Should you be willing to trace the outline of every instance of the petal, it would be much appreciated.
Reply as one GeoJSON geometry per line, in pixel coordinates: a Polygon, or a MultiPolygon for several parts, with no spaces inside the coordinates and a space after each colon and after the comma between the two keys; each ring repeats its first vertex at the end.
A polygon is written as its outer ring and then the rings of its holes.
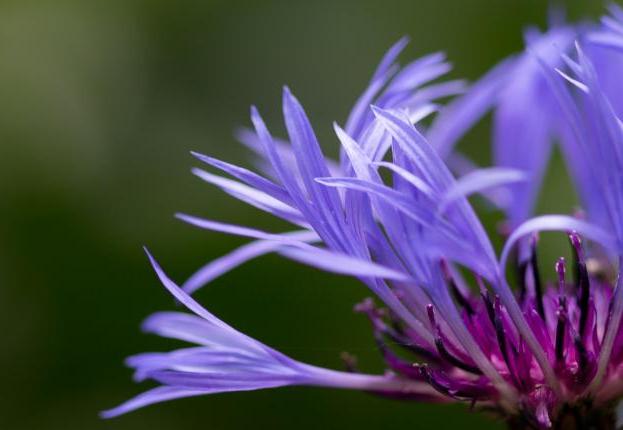
{"type": "Polygon", "coordinates": [[[142,325],[142,329],[146,332],[156,334],[163,337],[177,339],[200,345],[209,346],[226,346],[230,348],[241,348],[250,349],[259,352],[263,351],[256,343],[251,341],[245,336],[241,336],[232,328],[226,325],[219,320],[219,324],[214,324],[216,317],[212,316],[212,319],[208,321],[190,314],[179,312],[159,312],[152,315],[145,320],[142,325]]]}
{"type": "Polygon", "coordinates": [[[441,200],[440,207],[441,212],[454,201],[459,198],[464,198],[474,193],[480,193],[488,189],[497,187],[504,185],[527,180],[527,175],[523,172],[517,169],[496,167],[475,170],[463,176],[450,188],[445,193],[441,200]]]}
{"type": "Polygon", "coordinates": [[[247,169],[227,163],[223,161],[201,154],[195,152],[191,152],[196,158],[229,174],[241,180],[250,186],[269,195],[278,200],[292,207],[293,204],[289,195],[283,188],[247,169]]]}
{"type": "Polygon", "coordinates": [[[519,226],[514,230],[507,240],[502,251],[500,259],[500,265],[502,273],[504,272],[509,255],[514,245],[523,237],[532,233],[543,231],[559,231],[564,232],[575,231],[609,249],[616,249],[616,243],[612,240],[611,235],[597,226],[570,216],[558,215],[545,215],[530,219],[519,226]]]}
{"type": "Polygon", "coordinates": [[[481,79],[472,85],[470,89],[463,95],[455,99],[440,112],[427,133],[427,138],[443,158],[450,154],[456,144],[467,131],[472,128],[479,119],[497,102],[500,89],[506,84],[510,70],[514,67],[515,59],[511,58],[497,65],[481,79]]]}
{"type": "MultiPolygon", "coordinates": [[[[183,290],[190,294],[211,282],[217,278],[246,262],[266,254],[276,251],[283,246],[280,242],[259,240],[240,247],[230,253],[211,261],[207,264],[199,269],[190,277],[186,280],[182,286],[183,290]]],[[[292,232],[291,235],[297,240],[305,242],[312,242],[320,240],[316,232],[303,230],[298,232],[292,232]]]]}
{"type": "Polygon", "coordinates": [[[208,390],[194,389],[182,387],[161,386],[143,393],[112,409],[101,412],[100,415],[103,418],[113,418],[149,405],[170,400],[207,394],[214,392],[214,390],[208,390]]]}
{"type": "Polygon", "coordinates": [[[400,53],[408,43],[408,38],[403,37],[390,48],[381,61],[376,70],[368,86],[356,102],[349,115],[345,127],[348,133],[353,136],[359,136],[363,129],[364,125],[364,121],[370,105],[378,93],[387,82],[391,76],[392,70],[396,68],[394,63],[400,53]]]}
{"type": "Polygon", "coordinates": [[[317,248],[310,247],[306,249],[296,248],[287,248],[278,252],[289,258],[317,268],[326,271],[354,276],[371,277],[401,281],[408,281],[411,279],[408,275],[372,262],[367,261],[317,248]]]}
{"type": "Polygon", "coordinates": [[[258,239],[288,243],[294,246],[298,244],[304,246],[304,243],[295,236],[287,234],[275,234],[248,227],[214,221],[180,213],[177,213],[175,217],[189,224],[199,228],[214,231],[240,236],[258,239]]]}

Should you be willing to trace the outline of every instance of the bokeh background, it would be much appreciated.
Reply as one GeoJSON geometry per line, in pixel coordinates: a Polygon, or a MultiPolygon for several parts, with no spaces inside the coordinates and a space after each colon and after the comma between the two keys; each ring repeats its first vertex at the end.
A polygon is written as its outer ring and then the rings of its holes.
{"type": "MultiPolygon", "coordinates": [[[[239,239],[192,229],[171,217],[177,210],[274,230],[284,226],[227,197],[188,174],[195,162],[188,153],[195,150],[240,163],[251,158],[231,136],[237,126],[247,124],[248,105],[256,102],[275,131],[281,131],[280,88],[286,82],[305,105],[328,154],[336,154],[337,143],[331,132],[331,121],[342,121],[387,47],[406,33],[413,39],[403,59],[444,49],[455,65],[453,76],[474,79],[506,55],[522,48],[521,31],[528,24],[546,25],[547,3],[541,0],[521,1],[488,0],[228,1],[109,0],[105,2],[4,0],[0,4],[0,192],[0,428],[12,430],[159,429],[450,428],[501,428],[500,424],[469,412],[466,406],[441,407],[388,401],[360,393],[307,388],[293,388],[190,399],[154,406],[111,421],[101,421],[96,414],[149,387],[135,385],[121,362],[128,355],[147,350],[166,350],[178,344],[139,333],[139,323],[151,312],[176,307],[154,276],[140,248],[146,243],[175,280],[182,281],[202,264],[243,243],[239,239]]],[[[352,280],[319,272],[271,255],[237,269],[197,294],[203,304],[236,327],[302,361],[339,368],[341,351],[355,353],[366,371],[382,370],[366,320],[352,312],[352,304],[367,296],[367,291],[352,280]]],[[[555,161],[541,205],[543,210],[567,210],[574,204],[559,163],[555,161]]],[[[467,153],[486,164],[490,133],[485,121],[460,144],[467,153]]],[[[571,19],[599,16],[602,3],[577,1],[566,5],[571,19]]]]}

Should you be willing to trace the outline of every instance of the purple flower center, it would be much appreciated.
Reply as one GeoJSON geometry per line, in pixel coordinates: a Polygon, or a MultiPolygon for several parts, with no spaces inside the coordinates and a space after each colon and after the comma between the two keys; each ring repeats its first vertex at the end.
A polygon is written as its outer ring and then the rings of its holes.
{"type": "MultiPolygon", "coordinates": [[[[527,322],[537,338],[562,386],[563,402],[547,385],[540,366],[520,335],[497,295],[492,295],[478,275],[469,274],[480,288],[478,295],[461,279],[462,288],[445,261],[441,262],[446,284],[460,310],[462,321],[501,376],[518,391],[520,402],[517,415],[512,422],[515,428],[538,428],[551,426],[551,420],[570,422],[564,428],[588,428],[581,425],[613,417],[606,406],[621,394],[620,368],[623,363],[623,335],[618,332],[603,385],[596,396],[587,396],[587,390],[596,373],[599,355],[610,318],[613,287],[609,281],[612,272],[605,261],[597,258],[586,259],[579,235],[571,233],[569,237],[573,253],[572,276],[567,276],[568,266],[562,257],[554,264],[558,282],[543,283],[537,258],[536,240],[531,241],[528,257],[516,264],[517,282],[517,298],[527,322]],[[550,418],[552,411],[560,415],[550,418]]],[[[431,348],[414,332],[400,323],[400,319],[390,311],[376,307],[370,298],[355,306],[356,311],[366,314],[372,324],[374,337],[388,367],[399,376],[427,383],[447,398],[496,409],[497,389],[463,350],[448,328],[436,318],[433,304],[427,305],[428,321],[435,335],[435,348],[431,348]]],[[[391,397],[402,397],[396,392],[376,392],[391,397]]],[[[349,370],[354,371],[353,357],[349,357],[349,370]]]]}

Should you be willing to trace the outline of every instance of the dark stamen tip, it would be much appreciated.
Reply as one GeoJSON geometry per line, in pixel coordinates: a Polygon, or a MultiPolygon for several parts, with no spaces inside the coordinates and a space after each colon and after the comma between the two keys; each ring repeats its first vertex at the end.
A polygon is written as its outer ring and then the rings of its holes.
{"type": "Polygon", "coordinates": [[[514,366],[510,359],[507,348],[508,346],[506,339],[506,333],[504,329],[502,318],[502,311],[500,297],[496,294],[492,307],[492,312],[490,315],[495,331],[499,349],[506,364],[509,373],[515,384],[520,385],[520,383],[516,376],[514,366]]]}
{"type": "Polygon", "coordinates": [[[494,307],[489,294],[487,290],[485,289],[486,290],[481,289],[481,296],[485,305],[486,310],[490,320],[494,327],[495,327],[495,314],[494,307]]]}
{"type": "Polygon", "coordinates": [[[488,291],[482,279],[479,275],[475,275],[476,282],[479,288],[481,295],[485,295],[489,292],[488,291]]]}
{"type": "Polygon", "coordinates": [[[538,264],[537,251],[538,235],[535,233],[531,238],[531,245],[530,266],[531,266],[534,284],[534,290],[538,314],[539,314],[544,322],[546,320],[543,299],[543,288],[538,264]]]}
{"type": "Polygon", "coordinates": [[[564,294],[564,293],[566,282],[565,276],[566,272],[566,263],[564,257],[560,257],[557,261],[555,265],[555,268],[558,275],[559,290],[560,294],[564,294]]]}
{"type": "Polygon", "coordinates": [[[587,268],[580,236],[575,231],[569,232],[569,238],[572,245],[575,261],[575,283],[579,294],[578,301],[578,305],[580,312],[580,318],[578,330],[580,338],[584,338],[586,331],[589,310],[590,288],[590,280],[587,268]]]}
{"type": "Polygon", "coordinates": [[[433,327],[436,327],[436,323],[434,309],[432,304],[428,304],[426,307],[427,314],[430,322],[433,327]]]}
{"type": "Polygon", "coordinates": [[[579,235],[576,231],[572,231],[568,233],[568,235],[569,239],[578,257],[582,260],[583,260],[582,249],[582,243],[581,239],[579,235]]]}
{"type": "Polygon", "coordinates": [[[477,375],[482,375],[482,371],[478,367],[464,362],[458,358],[451,354],[445,346],[443,341],[440,335],[435,337],[435,343],[438,352],[440,356],[450,364],[458,368],[477,375]]]}
{"type": "Polygon", "coordinates": [[[559,280],[560,282],[564,282],[566,269],[566,265],[564,257],[560,257],[557,261],[555,267],[558,274],[559,280]]]}

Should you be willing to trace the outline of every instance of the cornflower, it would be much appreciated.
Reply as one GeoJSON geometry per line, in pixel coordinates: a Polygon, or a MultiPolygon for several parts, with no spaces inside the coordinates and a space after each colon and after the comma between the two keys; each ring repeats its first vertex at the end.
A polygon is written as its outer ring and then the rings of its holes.
{"type": "Polygon", "coordinates": [[[143,330],[198,345],[170,352],[141,354],[127,359],[138,381],[152,379],[161,385],[102,414],[113,417],[156,402],[215,393],[303,385],[363,390],[387,397],[440,403],[465,402],[475,409],[496,413],[514,429],[614,429],[616,404],[623,395],[623,289],[620,285],[623,253],[623,57],[623,10],[613,5],[602,23],[577,26],[559,23],[543,33],[533,29],[526,32],[526,51],[503,61],[470,87],[461,81],[439,81],[451,69],[442,53],[431,54],[399,68],[396,59],[407,43],[405,38],[388,50],[343,126],[333,124],[341,146],[339,161],[325,158],[304,109],[286,86],[283,92],[283,112],[288,139],[273,138],[255,106],[251,110],[252,130],[243,130],[238,137],[258,155],[263,174],[197,153],[195,158],[230,177],[194,168],[193,174],[240,200],[298,227],[291,232],[273,233],[184,214],[176,217],[196,227],[255,239],[249,243],[199,269],[180,286],[170,279],[147,251],[160,282],[189,312],[160,312],[146,319],[143,330]],[[275,253],[321,270],[356,277],[376,297],[354,306],[370,320],[374,338],[388,370],[382,375],[364,374],[347,358],[345,371],[329,370],[295,360],[234,329],[203,308],[190,294],[233,268],[267,253],[275,253]],[[534,206],[553,146],[559,145],[584,210],[580,215],[534,215],[534,206]],[[493,111],[493,167],[479,168],[453,148],[465,133],[488,111],[493,111]],[[546,281],[537,257],[538,232],[559,230],[568,236],[573,258],[570,264],[561,257],[552,266],[553,281],[546,281]],[[478,193],[505,214],[505,244],[498,255],[467,197],[478,193]],[[514,288],[507,279],[507,271],[517,274],[514,288]]]}

